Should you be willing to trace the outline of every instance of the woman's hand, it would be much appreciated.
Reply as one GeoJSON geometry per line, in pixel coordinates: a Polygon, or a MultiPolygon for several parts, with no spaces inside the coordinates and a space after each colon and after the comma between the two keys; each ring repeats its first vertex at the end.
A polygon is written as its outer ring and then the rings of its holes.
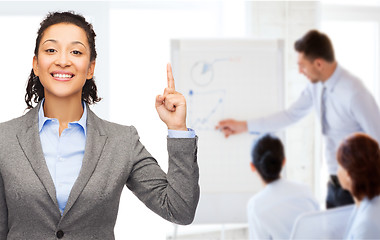
{"type": "Polygon", "coordinates": [[[180,93],[175,91],[175,85],[171,66],[169,63],[167,66],[167,75],[168,87],[164,91],[163,95],[157,95],[156,100],[155,106],[161,120],[167,125],[168,129],[173,130],[180,130],[187,131],[186,122],[186,100],[184,96],[180,93]]]}

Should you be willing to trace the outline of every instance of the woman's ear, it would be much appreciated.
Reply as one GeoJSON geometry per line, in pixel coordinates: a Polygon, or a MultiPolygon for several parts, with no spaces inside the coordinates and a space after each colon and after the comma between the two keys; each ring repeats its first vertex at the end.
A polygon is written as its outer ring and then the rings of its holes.
{"type": "Polygon", "coordinates": [[[88,70],[87,76],[86,80],[87,78],[88,80],[93,78],[95,66],[95,60],[91,62],[88,70]]]}
{"type": "Polygon", "coordinates": [[[256,169],[253,163],[251,161],[250,163],[251,171],[254,172],[256,171],[256,169]]]}
{"type": "Polygon", "coordinates": [[[348,171],[345,177],[346,181],[345,179],[346,183],[345,181],[346,185],[346,190],[348,190],[351,194],[352,196],[353,184],[352,179],[350,175],[348,173],[348,171]]]}
{"type": "Polygon", "coordinates": [[[283,168],[286,162],[286,158],[284,158],[282,164],[282,166],[283,168]]]}
{"type": "Polygon", "coordinates": [[[352,179],[348,173],[347,172],[346,180],[350,188],[352,187],[352,179]]]}
{"type": "Polygon", "coordinates": [[[36,56],[34,56],[33,59],[33,71],[36,76],[38,76],[38,61],[36,56]]]}

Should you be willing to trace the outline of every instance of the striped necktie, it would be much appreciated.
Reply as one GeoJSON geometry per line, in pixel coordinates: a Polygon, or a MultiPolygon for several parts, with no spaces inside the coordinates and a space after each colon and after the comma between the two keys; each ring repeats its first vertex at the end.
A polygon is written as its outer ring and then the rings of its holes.
{"type": "Polygon", "coordinates": [[[321,117],[322,133],[325,134],[326,134],[328,126],[326,118],[326,87],[323,87],[322,93],[321,96],[321,117]]]}

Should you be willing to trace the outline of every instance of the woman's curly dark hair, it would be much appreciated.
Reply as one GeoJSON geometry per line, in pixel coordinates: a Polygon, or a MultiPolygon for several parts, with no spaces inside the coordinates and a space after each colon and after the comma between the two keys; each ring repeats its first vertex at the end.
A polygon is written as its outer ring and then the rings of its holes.
{"type": "MultiPolygon", "coordinates": [[[[53,12],[48,14],[45,19],[41,22],[40,27],[37,33],[36,43],[34,53],[35,57],[38,58],[39,45],[43,35],[44,31],[49,27],[56,24],[63,23],[68,23],[73,24],[83,29],[86,33],[91,52],[90,53],[90,61],[94,61],[97,55],[95,45],[95,39],[96,35],[93,28],[92,24],[88,23],[84,17],[80,15],[70,11],[66,12],[53,12]]],[[[40,81],[39,77],[35,75],[32,68],[28,81],[26,89],[25,100],[27,106],[27,110],[33,108],[33,102],[36,103],[40,102],[44,97],[44,88],[40,81]]],[[[85,84],[82,89],[82,100],[89,104],[93,104],[101,100],[97,94],[97,88],[95,82],[93,78],[87,79],[85,84]]]]}

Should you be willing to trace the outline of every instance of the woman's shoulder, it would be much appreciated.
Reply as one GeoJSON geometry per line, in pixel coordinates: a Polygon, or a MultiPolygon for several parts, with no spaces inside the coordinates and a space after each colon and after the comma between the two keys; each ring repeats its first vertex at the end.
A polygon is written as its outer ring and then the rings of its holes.
{"type": "Polygon", "coordinates": [[[21,117],[14,118],[10,120],[5,121],[0,123],[0,127],[1,129],[5,129],[11,127],[15,125],[17,125],[22,122],[22,120],[23,116],[19,116],[21,117]]]}
{"type": "Polygon", "coordinates": [[[380,221],[379,217],[380,211],[380,207],[379,196],[378,196],[371,200],[366,199],[362,201],[360,205],[353,224],[351,227],[349,235],[351,235],[355,239],[377,239],[380,235],[380,221]]]}
{"type": "Polygon", "coordinates": [[[123,132],[132,132],[136,131],[135,127],[132,125],[124,125],[119,123],[113,122],[107,120],[101,119],[103,121],[104,125],[107,130],[107,132],[112,133],[119,134],[123,132]]]}
{"type": "Polygon", "coordinates": [[[23,115],[16,118],[3,122],[0,123],[0,132],[3,134],[9,132],[15,132],[19,131],[22,127],[31,125],[34,121],[33,120],[33,109],[23,115]]]}
{"type": "MultiPolygon", "coordinates": [[[[377,220],[380,214],[380,196],[377,196],[369,200],[366,198],[362,201],[359,208],[362,213],[368,217],[365,218],[369,219],[372,218],[377,220]]],[[[380,219],[377,221],[379,225],[380,227],[380,219]]]]}
{"type": "Polygon", "coordinates": [[[113,122],[103,119],[99,117],[94,113],[90,111],[88,115],[88,121],[87,119],[88,126],[90,125],[94,125],[98,128],[100,132],[103,132],[109,136],[118,136],[127,134],[128,135],[133,134],[137,134],[137,131],[134,126],[130,125],[125,125],[113,122]]]}
{"type": "Polygon", "coordinates": [[[290,187],[291,188],[299,190],[307,190],[311,188],[306,184],[301,182],[299,182],[295,181],[286,179],[283,179],[283,184],[290,187]]]}

